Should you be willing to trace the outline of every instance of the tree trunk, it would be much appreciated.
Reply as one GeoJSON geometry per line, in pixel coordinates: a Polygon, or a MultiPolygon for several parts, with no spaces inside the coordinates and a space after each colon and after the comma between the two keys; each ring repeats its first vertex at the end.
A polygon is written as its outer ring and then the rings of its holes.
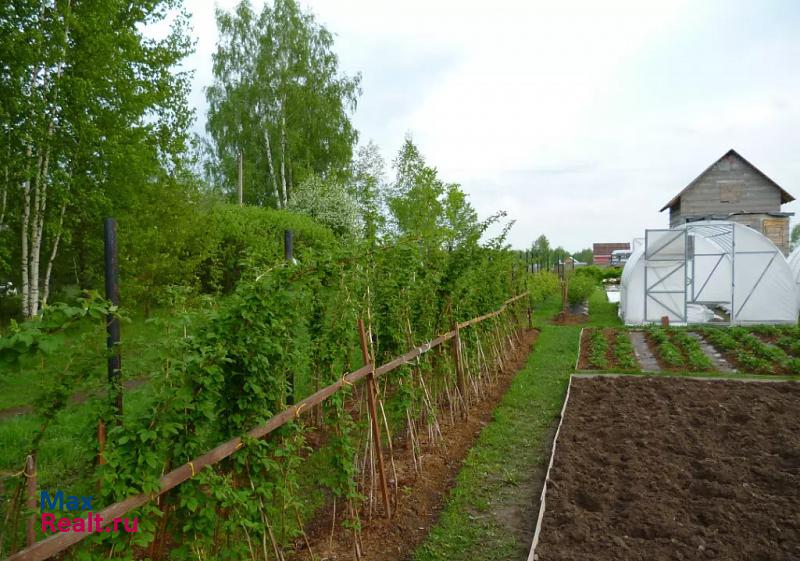
{"type": "MultiPolygon", "coordinates": [[[[21,228],[21,265],[22,299],[22,307],[23,317],[30,317],[29,294],[29,250],[28,246],[29,242],[28,238],[31,200],[30,193],[30,179],[28,175],[23,183],[23,214],[21,228]]],[[[32,155],[32,151],[29,144],[27,151],[28,160],[32,155]]]]}
{"type": "Polygon", "coordinates": [[[288,204],[288,196],[286,176],[286,122],[284,109],[285,101],[281,107],[281,163],[281,177],[283,196],[283,207],[286,208],[288,204]]]}
{"type": "Polygon", "coordinates": [[[48,262],[44,279],[44,282],[42,298],[42,306],[46,305],[49,295],[50,285],[50,281],[53,263],[56,257],[60,240],[62,233],[64,218],[67,204],[63,203],[61,208],[58,226],[51,253],[48,262]]]}
{"type": "Polygon", "coordinates": [[[278,188],[278,185],[275,173],[274,165],[271,152],[271,146],[269,138],[269,131],[265,124],[264,129],[264,133],[269,171],[273,185],[273,190],[277,208],[281,208],[281,199],[278,188]]]}
{"type": "Polygon", "coordinates": [[[11,143],[9,137],[8,152],[4,169],[4,182],[2,190],[2,195],[0,201],[0,232],[2,232],[4,224],[7,207],[7,195],[10,184],[9,164],[11,157],[11,143]]]}
{"type": "Polygon", "coordinates": [[[38,314],[39,296],[39,275],[40,253],[43,229],[44,215],[46,208],[46,189],[43,183],[42,173],[43,167],[43,157],[41,152],[38,157],[36,179],[34,184],[31,222],[29,278],[28,282],[29,292],[28,304],[29,318],[38,314]]]}
{"type": "MultiPolygon", "coordinates": [[[[55,77],[48,80],[50,76],[44,70],[41,87],[46,100],[47,96],[48,81],[52,84],[52,101],[47,130],[38,158],[36,180],[34,190],[32,225],[32,230],[30,236],[30,251],[27,255],[30,262],[28,266],[28,302],[27,317],[33,317],[39,313],[41,249],[42,245],[47,204],[47,198],[49,179],[49,167],[51,152],[51,145],[57,116],[56,109],[58,105],[59,83],[63,71],[69,32],[69,24],[65,23],[61,57],[56,68],[55,77]]],[[[53,249],[57,253],[58,241],[54,241],[53,249]]],[[[58,231],[57,240],[60,239],[60,233],[63,216],[58,231]]],[[[69,0],[65,6],[68,11],[72,5],[69,0]]],[[[56,14],[57,6],[55,0],[52,9],[56,14]]]]}

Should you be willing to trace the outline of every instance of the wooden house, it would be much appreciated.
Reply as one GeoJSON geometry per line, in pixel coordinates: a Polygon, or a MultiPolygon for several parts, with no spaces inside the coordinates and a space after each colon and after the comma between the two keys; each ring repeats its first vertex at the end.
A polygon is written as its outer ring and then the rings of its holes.
{"type": "Polygon", "coordinates": [[[728,220],[746,225],[762,233],[787,255],[789,250],[789,218],[793,213],[781,212],[781,206],[794,200],[793,196],[735,151],[731,149],[696,178],[662,208],[662,212],[669,208],[671,228],[686,222],[708,219],[728,220]]]}

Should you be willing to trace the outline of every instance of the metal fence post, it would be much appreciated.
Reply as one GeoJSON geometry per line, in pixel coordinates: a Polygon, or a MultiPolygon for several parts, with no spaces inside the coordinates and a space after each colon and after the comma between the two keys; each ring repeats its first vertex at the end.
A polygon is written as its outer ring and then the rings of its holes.
{"type": "Polygon", "coordinates": [[[376,398],[377,400],[377,386],[375,380],[375,374],[374,361],[371,359],[363,320],[358,319],[358,327],[363,360],[365,365],[371,365],[371,371],[367,378],[367,393],[373,440],[378,461],[378,466],[382,493],[386,517],[391,519],[391,510],[381,442],[380,426],[377,417],[376,398]]]}

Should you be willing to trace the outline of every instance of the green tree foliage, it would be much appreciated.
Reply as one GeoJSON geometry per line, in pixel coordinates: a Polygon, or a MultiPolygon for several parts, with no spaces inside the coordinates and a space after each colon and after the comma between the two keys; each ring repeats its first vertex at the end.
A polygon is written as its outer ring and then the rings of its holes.
{"type": "Polygon", "coordinates": [[[574,258],[579,261],[586,264],[592,264],[593,260],[593,252],[591,248],[587,248],[573,254],[574,258]]]}
{"type": "Polygon", "coordinates": [[[793,250],[800,246],[800,224],[796,224],[791,231],[791,246],[793,250]]]}
{"type": "Polygon", "coordinates": [[[157,195],[175,185],[165,180],[181,166],[190,114],[185,102],[189,76],[175,68],[192,47],[186,33],[187,18],[177,0],[104,0],[89,2],[41,1],[5,2],[0,5],[0,134],[2,138],[3,169],[0,190],[0,246],[15,248],[0,255],[0,278],[9,278],[21,290],[23,314],[32,317],[48,298],[53,275],[85,276],[87,267],[78,261],[96,255],[97,228],[104,214],[135,208],[139,200],[157,195]],[[171,9],[178,9],[170,34],[159,40],[144,37],[143,27],[160,22],[171,9]],[[70,263],[57,259],[64,250],[73,257],[70,263]]]}
{"type": "Polygon", "coordinates": [[[540,235],[533,243],[531,247],[531,254],[533,263],[536,264],[539,270],[549,270],[554,263],[552,251],[549,241],[545,235],[540,235]]]}
{"type": "Polygon", "coordinates": [[[386,192],[385,175],[385,163],[376,144],[371,141],[367,145],[361,146],[357,151],[353,166],[352,178],[350,184],[350,192],[356,201],[363,224],[363,234],[365,238],[373,241],[386,226],[384,197],[386,192]]]}
{"type": "Polygon", "coordinates": [[[340,181],[345,178],[357,136],[347,113],[354,108],[359,91],[360,76],[350,77],[340,74],[337,55],[333,52],[333,36],[308,13],[302,11],[295,0],[276,0],[266,4],[258,15],[245,0],[231,13],[217,10],[217,21],[220,37],[217,51],[213,57],[214,82],[207,91],[209,106],[207,128],[211,141],[206,169],[212,183],[227,193],[236,192],[240,154],[242,158],[245,199],[248,203],[286,209],[295,186],[315,174],[340,181]]]}

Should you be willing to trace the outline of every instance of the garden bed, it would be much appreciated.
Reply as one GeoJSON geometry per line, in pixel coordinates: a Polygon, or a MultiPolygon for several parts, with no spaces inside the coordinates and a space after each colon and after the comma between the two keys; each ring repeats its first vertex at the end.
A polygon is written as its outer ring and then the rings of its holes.
{"type": "Polygon", "coordinates": [[[697,331],[740,372],[771,375],[800,375],[800,358],[797,354],[800,349],[796,343],[800,334],[797,327],[755,326],[750,328],[740,327],[723,328],[713,327],[697,327],[697,331]]]}
{"type": "Polygon", "coordinates": [[[800,397],[800,384],[789,382],[765,383],[645,377],[588,378],[574,377],[558,441],[546,498],[546,507],[535,557],[541,561],[584,559],[705,559],[800,559],[800,417],[795,413],[800,397]]]}
{"type": "Polygon", "coordinates": [[[690,371],[695,372],[707,372],[716,370],[712,359],[704,353],[699,342],[690,336],[685,329],[664,328],[651,326],[645,330],[646,339],[652,353],[656,358],[662,370],[678,372],[690,371]]]}
{"type": "Polygon", "coordinates": [[[612,372],[632,372],[639,371],[639,365],[636,359],[632,345],[626,330],[616,328],[594,329],[589,328],[582,331],[580,347],[580,357],[578,363],[578,370],[592,370],[612,372]]]}

